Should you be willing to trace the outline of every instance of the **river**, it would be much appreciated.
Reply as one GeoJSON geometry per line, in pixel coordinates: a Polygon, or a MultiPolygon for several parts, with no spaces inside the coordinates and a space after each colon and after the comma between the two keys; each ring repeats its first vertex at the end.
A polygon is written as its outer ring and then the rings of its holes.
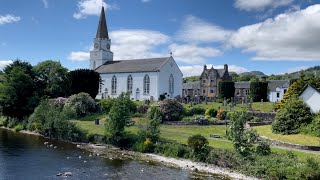
{"type": "MultiPolygon", "coordinates": [[[[89,153],[77,148],[74,144],[54,140],[50,140],[37,136],[17,133],[0,128],[0,179],[27,180],[48,179],[67,179],[62,177],[57,176],[58,173],[71,172],[73,176],[66,178],[69,179],[92,179],[96,180],[105,179],[151,180],[156,179],[163,179],[167,180],[174,179],[213,179],[212,177],[205,177],[193,174],[188,171],[165,166],[157,164],[130,160],[121,160],[117,159],[113,160],[107,159],[100,157],[89,157],[89,153]],[[48,141],[49,144],[53,144],[53,147],[43,144],[48,141]]],[[[214,179],[222,179],[224,177],[215,177],[214,179]]]]}

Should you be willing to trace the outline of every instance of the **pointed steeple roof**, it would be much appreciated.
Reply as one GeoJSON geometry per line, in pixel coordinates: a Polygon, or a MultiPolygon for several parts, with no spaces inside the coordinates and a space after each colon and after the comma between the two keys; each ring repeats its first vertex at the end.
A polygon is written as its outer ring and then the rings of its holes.
{"type": "Polygon", "coordinates": [[[100,17],[98,28],[96,35],[96,38],[105,39],[109,39],[107,26],[105,14],[104,7],[102,7],[100,17]]]}

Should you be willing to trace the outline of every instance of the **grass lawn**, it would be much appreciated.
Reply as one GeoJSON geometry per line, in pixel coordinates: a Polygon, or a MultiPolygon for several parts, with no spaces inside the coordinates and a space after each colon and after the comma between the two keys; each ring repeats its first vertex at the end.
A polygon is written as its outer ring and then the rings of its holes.
{"type": "Polygon", "coordinates": [[[180,133],[193,135],[200,134],[206,137],[209,137],[211,133],[212,134],[217,134],[221,135],[222,138],[226,138],[226,127],[224,126],[199,126],[195,125],[189,126],[178,126],[166,125],[162,125],[161,128],[162,131],[166,131],[171,132],[180,133]]]}
{"type": "Polygon", "coordinates": [[[261,126],[253,127],[253,129],[256,129],[258,133],[259,134],[268,138],[269,138],[295,144],[306,145],[310,145],[319,146],[320,144],[320,138],[308,135],[301,134],[287,135],[276,134],[272,133],[271,126],[272,125],[268,125],[264,126],[261,126]]]}

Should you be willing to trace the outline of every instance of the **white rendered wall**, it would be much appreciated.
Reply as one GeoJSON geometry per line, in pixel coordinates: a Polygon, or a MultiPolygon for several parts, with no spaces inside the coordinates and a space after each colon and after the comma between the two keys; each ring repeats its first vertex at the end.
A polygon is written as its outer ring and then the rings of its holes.
{"type": "Polygon", "coordinates": [[[307,87],[304,92],[300,95],[300,99],[301,97],[305,103],[310,107],[312,112],[315,113],[319,112],[320,110],[320,93],[318,92],[314,89],[310,87],[307,87]]]}
{"type": "MultiPolygon", "coordinates": [[[[173,98],[177,96],[182,96],[183,82],[183,75],[176,63],[172,57],[170,57],[170,58],[163,66],[160,70],[159,77],[159,95],[163,94],[165,93],[170,94],[170,98],[173,98]],[[169,79],[171,74],[173,75],[174,79],[174,93],[172,94],[169,93],[169,79]]],[[[158,96],[157,96],[156,100],[160,97],[158,96]]]]}
{"type": "Polygon", "coordinates": [[[284,91],[288,89],[286,88],[281,88],[277,87],[276,90],[277,91],[270,92],[269,95],[269,101],[272,102],[278,102],[282,100],[284,96],[284,91]],[[277,94],[278,92],[280,96],[279,97],[278,99],[277,94]]]}
{"type": "MultiPolygon", "coordinates": [[[[108,96],[111,98],[115,98],[119,96],[122,92],[127,92],[127,79],[130,74],[132,76],[133,84],[132,93],[129,97],[133,100],[137,100],[136,97],[136,92],[137,88],[138,88],[140,92],[139,94],[140,100],[145,100],[149,99],[152,95],[156,101],[157,100],[159,95],[157,90],[158,88],[158,72],[147,72],[143,73],[127,73],[107,74],[100,74],[102,81],[103,84],[101,88],[103,94],[105,92],[105,88],[109,89],[108,90],[108,96]],[[148,94],[144,94],[143,84],[144,78],[147,73],[150,79],[150,93],[148,94]],[[116,94],[112,94],[111,83],[112,77],[115,75],[117,79],[117,92],[116,94]]],[[[97,99],[102,99],[102,95],[99,91],[99,93],[96,98],[97,99]]],[[[106,98],[105,94],[103,98],[106,98]]]]}

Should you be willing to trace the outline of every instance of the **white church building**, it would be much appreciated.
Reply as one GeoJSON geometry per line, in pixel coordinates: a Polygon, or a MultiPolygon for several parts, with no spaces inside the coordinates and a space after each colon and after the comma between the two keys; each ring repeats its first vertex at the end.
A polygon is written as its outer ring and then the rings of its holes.
{"type": "Polygon", "coordinates": [[[96,98],[99,99],[118,97],[122,92],[129,93],[132,100],[149,100],[151,99],[158,100],[160,95],[166,95],[167,98],[172,98],[183,95],[182,94],[183,75],[172,56],[159,58],[124,60],[113,60],[113,52],[111,52],[111,41],[109,37],[108,32],[104,9],[104,7],[102,7],[98,28],[94,42],[94,49],[90,53],[90,69],[94,70],[100,74],[102,81],[100,85],[99,92],[96,98]]]}

